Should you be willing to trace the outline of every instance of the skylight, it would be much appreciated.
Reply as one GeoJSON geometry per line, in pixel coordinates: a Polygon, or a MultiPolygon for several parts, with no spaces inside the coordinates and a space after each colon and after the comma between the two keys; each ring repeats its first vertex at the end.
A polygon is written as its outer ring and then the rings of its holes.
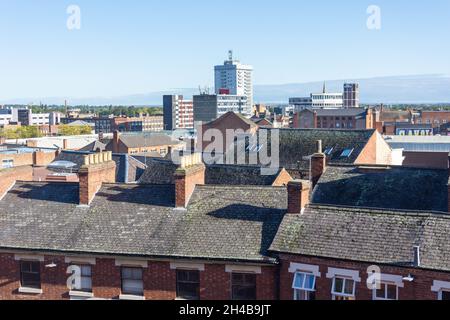
{"type": "Polygon", "coordinates": [[[330,156],[332,153],[334,149],[333,147],[330,147],[325,149],[324,154],[330,156]]]}
{"type": "Polygon", "coordinates": [[[344,158],[349,158],[353,152],[355,150],[353,149],[346,149],[342,152],[341,157],[344,158]]]}

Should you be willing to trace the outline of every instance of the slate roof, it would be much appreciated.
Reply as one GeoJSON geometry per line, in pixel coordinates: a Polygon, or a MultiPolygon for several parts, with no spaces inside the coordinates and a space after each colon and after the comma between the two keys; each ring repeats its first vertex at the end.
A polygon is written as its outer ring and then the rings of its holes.
{"type": "Polygon", "coordinates": [[[186,210],[174,210],[174,186],[162,185],[103,185],[90,206],[78,206],[78,184],[18,183],[0,202],[0,248],[7,250],[14,249],[63,253],[129,256],[152,258],[230,260],[238,262],[275,263],[275,259],[267,256],[267,251],[285,214],[287,197],[285,188],[259,187],[249,187],[244,189],[237,187],[217,187],[205,186],[197,187],[186,210]]]}
{"type": "Polygon", "coordinates": [[[303,215],[286,215],[281,225],[275,240],[271,246],[271,250],[279,252],[363,262],[413,267],[413,247],[419,245],[421,249],[421,268],[445,271],[450,271],[450,242],[448,236],[450,232],[450,216],[439,214],[410,211],[396,211],[311,205],[303,215]]]}
{"type": "Polygon", "coordinates": [[[169,160],[153,158],[147,158],[146,163],[147,167],[145,171],[141,176],[138,181],[138,183],[143,184],[175,184],[174,174],[178,167],[178,166],[169,160]]]}
{"type": "Polygon", "coordinates": [[[106,144],[105,144],[100,141],[97,140],[80,149],[77,151],[99,152],[98,151],[104,152],[106,149],[106,144]]]}
{"type": "MultiPolygon", "coordinates": [[[[271,186],[275,181],[282,169],[275,170],[275,172],[271,174],[262,174],[262,168],[259,166],[251,166],[223,165],[216,164],[214,165],[206,165],[205,178],[205,185],[227,185],[236,186],[240,185],[251,186],[271,186]]],[[[178,166],[169,160],[156,158],[146,160],[147,168],[138,181],[138,183],[145,184],[175,184],[174,175],[178,167],[178,166]]]]}
{"type": "MultiPolygon", "coordinates": [[[[327,155],[328,162],[332,164],[352,164],[355,162],[374,133],[375,135],[375,130],[338,130],[316,129],[268,129],[269,135],[273,132],[279,130],[279,166],[290,170],[309,170],[310,162],[309,157],[317,151],[316,145],[318,140],[322,140],[323,149],[324,151],[328,148],[333,148],[331,154],[327,155]],[[354,149],[349,157],[341,157],[342,153],[346,149],[354,149]]],[[[273,154],[270,139],[267,141],[258,142],[262,147],[261,151],[269,154],[273,154]]],[[[239,139],[238,144],[243,143],[243,139],[239,139]]]]}
{"type": "Polygon", "coordinates": [[[396,167],[384,169],[378,168],[367,170],[353,166],[329,166],[319,181],[313,193],[312,203],[319,204],[336,205],[358,207],[389,208],[394,209],[435,211],[448,212],[447,196],[448,170],[421,169],[396,167]]]}
{"type": "Polygon", "coordinates": [[[275,181],[282,169],[278,169],[272,174],[268,175],[262,174],[262,168],[259,166],[249,166],[227,165],[206,165],[205,180],[206,184],[217,185],[262,185],[271,186],[275,181]]]}

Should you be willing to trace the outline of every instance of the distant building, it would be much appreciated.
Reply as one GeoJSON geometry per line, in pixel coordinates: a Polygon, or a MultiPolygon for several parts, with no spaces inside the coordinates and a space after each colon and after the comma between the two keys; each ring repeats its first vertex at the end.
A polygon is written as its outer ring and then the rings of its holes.
{"type": "Polygon", "coordinates": [[[52,125],[56,125],[60,124],[61,120],[61,114],[57,112],[43,113],[33,113],[31,109],[27,107],[3,107],[0,111],[0,126],[5,126],[11,124],[20,124],[26,126],[35,126],[52,125]]]}
{"type": "Polygon", "coordinates": [[[295,114],[293,121],[293,128],[308,129],[352,129],[356,130],[365,129],[373,129],[373,114],[372,109],[352,108],[346,109],[306,109],[295,114]]]}
{"type": "Polygon", "coordinates": [[[250,114],[253,103],[253,83],[252,79],[253,67],[249,65],[243,65],[238,60],[234,60],[232,51],[229,51],[229,59],[222,65],[215,66],[215,92],[217,95],[226,94],[237,96],[243,96],[247,97],[246,103],[247,105],[247,113],[250,114]]]}
{"type": "Polygon", "coordinates": [[[184,100],[183,95],[164,95],[163,98],[164,122],[164,130],[189,129],[194,128],[194,122],[193,101],[189,100],[184,100]]]}
{"type": "Polygon", "coordinates": [[[229,112],[234,112],[242,115],[248,118],[252,117],[251,116],[251,108],[248,107],[247,98],[246,96],[229,95],[213,95],[203,94],[199,95],[194,95],[194,122],[209,122],[215,120],[229,112]]]}
{"type": "Polygon", "coordinates": [[[416,123],[421,124],[429,124],[433,126],[433,128],[438,128],[442,125],[444,125],[448,123],[450,123],[450,111],[420,111],[419,116],[415,121],[416,123]]]}
{"type": "Polygon", "coordinates": [[[290,98],[288,103],[293,106],[295,111],[300,111],[306,109],[332,109],[343,108],[344,106],[343,93],[327,93],[325,83],[323,87],[322,93],[311,93],[310,97],[290,98]]]}
{"type": "Polygon", "coordinates": [[[343,102],[344,108],[358,108],[360,103],[360,99],[359,84],[357,83],[345,83],[344,86],[343,102]]]}

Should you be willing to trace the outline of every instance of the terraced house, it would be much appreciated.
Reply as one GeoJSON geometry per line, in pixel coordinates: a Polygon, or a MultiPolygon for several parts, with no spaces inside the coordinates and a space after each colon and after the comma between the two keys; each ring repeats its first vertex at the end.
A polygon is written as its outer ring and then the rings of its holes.
{"type": "Polygon", "coordinates": [[[185,156],[179,165],[168,166],[166,162],[153,161],[137,184],[115,183],[116,165],[109,152],[86,155],[78,173],[80,183],[41,183],[13,180],[10,172],[0,171],[0,176],[7,174],[9,179],[0,196],[0,299],[198,299],[319,300],[384,299],[448,299],[450,290],[450,242],[447,237],[450,230],[448,198],[448,170],[433,170],[382,166],[345,164],[328,164],[318,142],[317,152],[310,157],[312,181],[296,180],[278,184],[275,177],[258,179],[255,168],[216,166],[206,168],[198,154],[185,156]],[[71,265],[80,267],[81,284],[74,290],[68,290],[67,283],[71,265]],[[368,289],[366,281],[373,270],[380,270],[378,289],[368,289]]]}

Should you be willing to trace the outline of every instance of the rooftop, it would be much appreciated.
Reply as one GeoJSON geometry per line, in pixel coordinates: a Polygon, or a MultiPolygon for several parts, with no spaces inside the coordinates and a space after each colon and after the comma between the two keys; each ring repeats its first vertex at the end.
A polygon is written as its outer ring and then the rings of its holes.
{"type": "Polygon", "coordinates": [[[349,208],[334,206],[323,206],[313,205],[306,209],[304,215],[286,215],[281,225],[278,233],[271,247],[273,251],[280,252],[364,262],[412,267],[414,259],[413,247],[419,245],[421,252],[421,268],[428,269],[450,271],[450,243],[447,238],[450,231],[450,216],[428,212],[382,210],[359,208],[349,208]]]}
{"type": "Polygon", "coordinates": [[[447,193],[448,178],[448,170],[418,169],[397,167],[381,168],[359,168],[352,166],[328,166],[314,190],[312,197],[312,203],[317,204],[335,205],[357,207],[389,208],[394,209],[448,212],[447,193]]]}
{"type": "Polygon", "coordinates": [[[267,255],[267,251],[278,229],[286,210],[287,196],[286,188],[260,187],[248,187],[244,189],[238,187],[198,186],[195,191],[186,210],[174,209],[174,185],[132,185],[104,184],[89,207],[78,205],[78,184],[36,183],[19,182],[15,185],[0,202],[0,248],[65,253],[82,253],[141,257],[228,260],[240,262],[275,263],[275,260],[267,255]]]}

